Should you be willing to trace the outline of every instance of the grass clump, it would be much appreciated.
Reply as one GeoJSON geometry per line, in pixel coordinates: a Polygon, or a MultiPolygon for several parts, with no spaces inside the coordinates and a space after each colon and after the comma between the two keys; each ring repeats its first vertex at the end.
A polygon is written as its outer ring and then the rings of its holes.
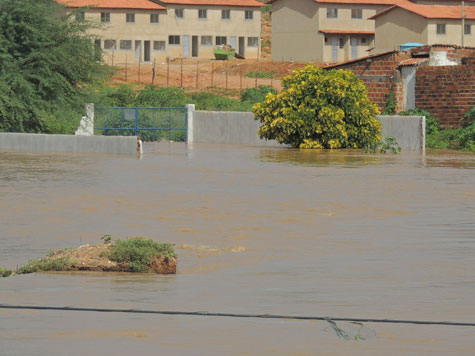
{"type": "Polygon", "coordinates": [[[5,269],[0,267],[0,277],[9,277],[13,272],[13,271],[5,269]]]}
{"type": "Polygon", "coordinates": [[[275,77],[275,73],[264,70],[253,72],[255,71],[251,71],[244,75],[244,76],[249,78],[253,78],[270,79],[275,77]]]}
{"type": "Polygon", "coordinates": [[[136,238],[129,238],[123,241],[117,240],[111,245],[108,257],[111,261],[128,264],[129,270],[131,272],[147,272],[149,269],[153,259],[156,257],[158,258],[163,256],[168,257],[176,257],[173,244],[163,243],[158,243],[150,239],[136,238]]]}
{"type": "Polygon", "coordinates": [[[48,257],[41,259],[34,259],[30,260],[27,264],[19,268],[16,273],[19,274],[26,274],[44,271],[66,271],[70,270],[76,266],[77,262],[68,257],[51,258],[52,254],[49,254],[50,257],[48,257]]]}

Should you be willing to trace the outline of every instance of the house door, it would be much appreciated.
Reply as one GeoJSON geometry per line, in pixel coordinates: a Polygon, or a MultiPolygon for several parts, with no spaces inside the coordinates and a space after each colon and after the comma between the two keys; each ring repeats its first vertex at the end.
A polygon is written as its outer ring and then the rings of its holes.
{"type": "Polygon", "coordinates": [[[332,62],[337,62],[338,60],[338,47],[339,43],[338,38],[332,38],[332,62]]]}
{"type": "Polygon", "coordinates": [[[192,36],[192,57],[198,57],[198,36],[192,36]]]}
{"type": "Polygon", "coordinates": [[[355,59],[358,58],[358,38],[351,38],[351,59],[355,59]]]}
{"type": "Polygon", "coordinates": [[[144,61],[146,62],[150,62],[150,41],[144,41],[144,61]]]}
{"type": "Polygon", "coordinates": [[[245,37],[239,37],[239,48],[238,53],[242,56],[244,57],[245,55],[245,37]]]}
{"type": "Polygon", "coordinates": [[[237,44],[236,41],[237,40],[235,36],[231,36],[230,39],[230,46],[235,49],[237,48],[236,45],[237,44]]]}
{"type": "Polygon", "coordinates": [[[184,35],[183,38],[183,57],[189,57],[190,55],[190,36],[188,35],[184,35]]]}
{"type": "Polygon", "coordinates": [[[140,40],[136,40],[135,43],[135,59],[137,62],[141,60],[141,42],[140,40]]]}

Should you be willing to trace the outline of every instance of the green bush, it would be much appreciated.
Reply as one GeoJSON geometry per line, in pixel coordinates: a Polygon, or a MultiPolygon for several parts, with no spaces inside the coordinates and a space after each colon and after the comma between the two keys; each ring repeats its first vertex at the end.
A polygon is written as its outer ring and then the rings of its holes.
{"type": "Polygon", "coordinates": [[[282,81],[283,91],[278,94],[269,94],[264,102],[255,104],[253,108],[255,118],[263,123],[258,132],[261,138],[278,140],[278,142],[301,148],[362,148],[376,144],[381,138],[381,125],[374,116],[379,113],[379,108],[368,100],[366,86],[350,71],[336,70],[327,71],[309,64],[306,68],[296,70],[282,81]]]}
{"type": "Polygon", "coordinates": [[[265,70],[260,70],[262,71],[256,71],[258,72],[251,71],[245,74],[244,76],[250,78],[256,78],[257,75],[257,78],[266,79],[274,78],[275,77],[275,73],[274,72],[270,72],[265,70]]]}
{"type": "Polygon", "coordinates": [[[110,252],[108,256],[111,261],[115,261],[119,263],[127,263],[130,272],[144,272],[148,271],[150,263],[154,257],[166,256],[167,257],[176,257],[173,246],[172,244],[163,244],[152,241],[154,240],[139,238],[129,238],[123,241],[119,240],[114,241],[110,249],[110,252]]]}
{"type": "Polygon", "coordinates": [[[459,139],[459,145],[460,149],[468,151],[475,151],[475,107],[472,107],[464,116],[462,119],[467,122],[460,128],[459,139]]]}
{"type": "Polygon", "coordinates": [[[277,92],[273,87],[266,85],[260,85],[256,88],[251,88],[243,89],[241,92],[241,102],[248,102],[253,104],[264,101],[267,95],[267,94],[271,93],[273,94],[277,94],[277,92]]]}
{"type": "Polygon", "coordinates": [[[72,260],[68,257],[62,257],[60,258],[45,258],[37,260],[35,259],[30,260],[27,264],[19,268],[17,271],[18,274],[25,274],[38,272],[43,271],[67,271],[76,266],[77,262],[72,260]]]}
{"type": "Polygon", "coordinates": [[[5,269],[0,267],[0,277],[9,277],[13,272],[13,271],[5,269]]]}

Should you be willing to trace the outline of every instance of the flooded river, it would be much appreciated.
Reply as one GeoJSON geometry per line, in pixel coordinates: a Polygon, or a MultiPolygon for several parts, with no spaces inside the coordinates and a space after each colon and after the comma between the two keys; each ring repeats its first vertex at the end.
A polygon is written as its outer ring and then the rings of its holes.
{"type": "MultiPolygon", "coordinates": [[[[175,276],[87,273],[41,273],[0,279],[0,304],[61,306],[317,316],[475,322],[475,155],[447,153],[430,154],[369,155],[348,151],[317,152],[232,146],[157,143],[146,145],[143,159],[119,155],[0,152],[0,266],[13,269],[33,258],[43,257],[49,250],[99,242],[104,233],[119,238],[138,235],[178,245],[179,270],[175,276]]],[[[338,336],[327,321],[276,320],[168,315],[0,309],[0,355],[125,355],[138,354],[197,355],[475,355],[475,327],[366,323],[362,326],[343,322],[337,325],[350,333],[360,327],[363,340],[347,340],[338,336]]]]}

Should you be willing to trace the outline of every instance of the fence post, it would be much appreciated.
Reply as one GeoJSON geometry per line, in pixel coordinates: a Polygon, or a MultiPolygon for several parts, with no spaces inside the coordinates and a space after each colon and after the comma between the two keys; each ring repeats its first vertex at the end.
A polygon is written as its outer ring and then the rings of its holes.
{"type": "Polygon", "coordinates": [[[213,83],[214,67],[214,62],[212,62],[211,77],[211,88],[213,88],[213,83]]]}
{"type": "Polygon", "coordinates": [[[180,73],[181,71],[180,75],[181,79],[180,80],[180,87],[183,88],[183,58],[180,58],[180,66],[181,64],[180,73]]]}
{"type": "Polygon", "coordinates": [[[125,70],[124,81],[127,82],[127,63],[128,65],[127,60],[127,53],[126,55],[125,70]]]}
{"type": "Polygon", "coordinates": [[[170,59],[171,58],[167,57],[167,87],[171,86],[170,85],[170,59]]]}
{"type": "Polygon", "coordinates": [[[196,89],[198,89],[199,75],[199,60],[197,60],[196,76],[196,89]]]}
{"type": "Polygon", "coordinates": [[[186,107],[186,141],[189,145],[193,143],[193,116],[195,109],[195,104],[187,104],[186,107]]]}
{"type": "Polygon", "coordinates": [[[135,110],[135,136],[139,136],[139,132],[138,128],[139,122],[138,123],[139,119],[139,114],[138,107],[136,107],[135,110]]]}
{"type": "Polygon", "coordinates": [[[152,85],[154,84],[155,72],[156,58],[154,58],[154,61],[152,71],[152,85]]]}
{"type": "Polygon", "coordinates": [[[242,67],[240,67],[240,91],[242,91],[242,78],[243,76],[242,71],[242,67]]]}
{"type": "Polygon", "coordinates": [[[225,88],[227,91],[228,87],[228,67],[226,63],[225,70],[225,75],[226,81],[225,88]]]}

